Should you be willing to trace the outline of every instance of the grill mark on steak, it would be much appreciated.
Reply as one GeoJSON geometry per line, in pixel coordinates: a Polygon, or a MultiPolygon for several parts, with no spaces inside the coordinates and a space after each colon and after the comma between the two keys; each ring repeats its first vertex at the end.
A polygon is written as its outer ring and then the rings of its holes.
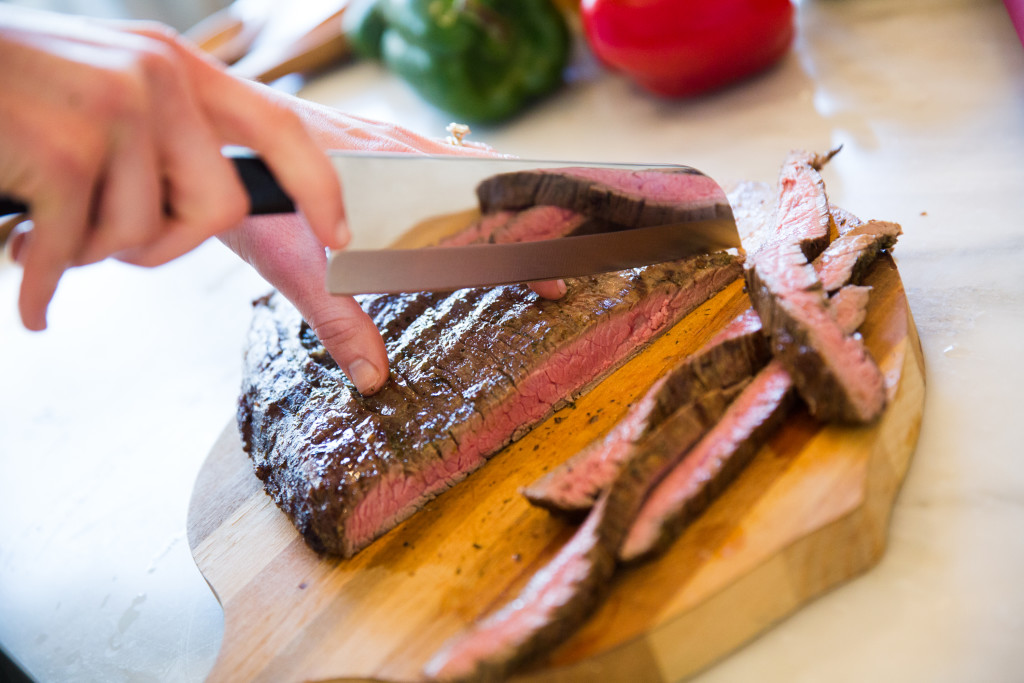
{"type": "Polygon", "coordinates": [[[608,169],[569,167],[568,168],[513,172],[496,175],[481,182],[477,188],[477,196],[482,210],[486,213],[504,210],[513,210],[540,205],[557,206],[623,226],[640,227],[731,216],[731,210],[716,182],[688,168],[668,168],[627,172],[608,169]]]}
{"type": "Polygon", "coordinates": [[[738,258],[724,253],[571,281],[569,294],[559,302],[542,301],[523,286],[464,290],[448,295],[397,295],[389,302],[373,296],[368,302],[379,328],[387,330],[386,343],[394,372],[390,382],[375,396],[359,397],[336,366],[316,364],[301,339],[301,318],[279,295],[256,305],[239,414],[247,448],[266,489],[315,550],[350,556],[406,517],[553,410],[557,404],[578,394],[741,273],[738,258]]]}
{"type": "Polygon", "coordinates": [[[822,420],[867,423],[880,416],[885,404],[884,382],[880,371],[858,338],[845,334],[829,311],[825,291],[815,271],[808,263],[808,255],[816,250],[822,234],[827,238],[830,216],[822,180],[815,167],[820,159],[806,154],[794,154],[786,161],[780,174],[779,200],[776,211],[776,238],[753,255],[744,266],[749,295],[771,339],[773,353],[788,369],[800,393],[814,416],[822,420]]]}

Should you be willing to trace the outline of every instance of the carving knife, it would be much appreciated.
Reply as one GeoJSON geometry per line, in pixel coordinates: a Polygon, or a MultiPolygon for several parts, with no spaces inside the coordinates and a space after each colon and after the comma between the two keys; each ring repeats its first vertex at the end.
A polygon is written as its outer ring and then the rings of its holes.
{"type": "MultiPolygon", "coordinates": [[[[741,246],[738,231],[724,192],[712,179],[693,168],[679,165],[605,163],[335,151],[329,154],[341,181],[352,240],[348,248],[330,254],[326,285],[335,294],[388,293],[420,291],[448,291],[464,287],[496,285],[588,275],[641,266],[741,246]],[[578,196],[560,194],[554,181],[537,199],[544,203],[552,202],[550,187],[556,187],[554,200],[583,213],[593,210],[599,229],[588,234],[528,242],[471,244],[463,246],[428,246],[431,236],[468,225],[482,210],[477,190],[485,181],[500,205],[506,180],[544,181],[566,175],[586,176],[586,182],[571,185],[578,196]],[[608,210],[623,206],[621,195],[608,184],[626,184],[625,193],[638,190],[650,197],[646,204],[625,202],[629,216],[608,220],[608,210]],[[581,195],[579,187],[591,188],[581,195]]],[[[293,212],[296,208],[261,160],[246,149],[226,148],[250,197],[252,215],[293,212]]],[[[0,195],[0,215],[26,210],[25,205],[0,195]]],[[[518,210],[530,207],[529,196],[518,210]]]]}

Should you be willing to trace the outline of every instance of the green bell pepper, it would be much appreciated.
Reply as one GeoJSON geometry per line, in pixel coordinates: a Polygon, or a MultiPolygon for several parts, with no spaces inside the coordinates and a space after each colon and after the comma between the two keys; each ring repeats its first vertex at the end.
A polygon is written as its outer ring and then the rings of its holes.
{"type": "Polygon", "coordinates": [[[558,87],[569,55],[570,35],[564,16],[549,0],[359,0],[351,4],[345,11],[344,30],[352,48],[363,56],[379,59],[391,70],[403,78],[427,101],[459,118],[474,122],[489,122],[507,118],[534,100],[558,87]]]}

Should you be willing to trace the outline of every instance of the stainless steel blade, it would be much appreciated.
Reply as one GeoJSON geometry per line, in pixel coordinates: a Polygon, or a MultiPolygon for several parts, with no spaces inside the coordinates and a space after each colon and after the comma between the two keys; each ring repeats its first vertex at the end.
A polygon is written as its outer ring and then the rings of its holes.
{"type": "Polygon", "coordinates": [[[419,291],[447,291],[470,286],[494,285],[588,275],[640,266],[740,246],[739,235],[723,191],[702,173],[679,165],[602,163],[386,154],[332,153],[332,158],[341,179],[352,240],[348,249],[331,253],[327,277],[328,290],[335,294],[388,293],[419,291]],[[707,187],[713,188],[714,212],[683,222],[617,228],[606,232],[530,242],[423,248],[390,248],[417,227],[449,217],[463,217],[478,206],[476,188],[484,180],[503,173],[565,169],[602,169],[625,173],[659,170],[684,171],[705,179],[703,196],[696,198],[678,197],[678,202],[708,203],[707,187]]]}

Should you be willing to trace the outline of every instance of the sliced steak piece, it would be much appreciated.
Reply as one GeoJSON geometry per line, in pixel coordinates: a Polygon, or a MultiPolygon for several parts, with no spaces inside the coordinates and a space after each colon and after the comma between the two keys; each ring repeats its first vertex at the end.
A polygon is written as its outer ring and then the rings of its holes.
{"type": "Polygon", "coordinates": [[[851,213],[834,205],[830,205],[830,212],[832,220],[836,228],[837,236],[842,236],[851,230],[862,224],[863,221],[851,213]]]}
{"type": "MultiPolygon", "coordinates": [[[[701,390],[713,386],[725,377],[729,383],[754,374],[769,361],[768,341],[756,312],[751,308],[738,316],[696,353],[684,360],[656,382],[648,391],[605,436],[593,442],[530,486],[523,489],[523,494],[534,504],[552,511],[577,516],[592,505],[597,496],[613,479],[635,443],[654,428],[677,407],[683,405],[701,390]]],[[[839,283],[858,280],[882,250],[893,246],[900,232],[899,225],[870,221],[859,228],[857,233],[833,241],[812,265],[821,280],[839,283]]],[[[829,311],[844,330],[854,331],[860,326],[862,319],[849,320],[846,316],[863,314],[867,307],[869,288],[847,285],[828,302],[829,311]]]]}
{"type": "Polygon", "coordinates": [[[558,302],[540,300],[524,286],[461,290],[448,295],[433,294],[363,297],[361,302],[384,334],[393,369],[391,381],[377,394],[365,398],[355,392],[297,313],[282,297],[275,295],[257,302],[247,351],[238,420],[243,443],[265,488],[314,549],[348,557],[413,513],[419,506],[463,477],[566,401],[587,389],[702,302],[740,276],[739,258],[723,253],[571,281],[568,295],[558,302]]]}
{"type": "Polygon", "coordinates": [[[788,369],[800,393],[815,417],[827,421],[836,420],[853,423],[869,423],[880,415],[885,405],[884,383],[881,373],[859,338],[844,333],[830,313],[824,288],[807,259],[816,249],[823,233],[827,239],[830,217],[822,181],[815,167],[818,159],[805,155],[793,155],[784,166],[780,178],[779,200],[776,212],[776,238],[752,256],[745,267],[749,295],[770,337],[773,353],[788,369]]]}
{"type": "Polygon", "coordinates": [[[518,666],[557,645],[577,629],[600,603],[614,571],[616,552],[652,483],[705,432],[714,424],[746,383],[709,391],[676,412],[645,438],[646,446],[633,451],[628,467],[622,468],[607,491],[598,498],[584,522],[571,539],[549,563],[537,573],[514,600],[448,643],[425,667],[426,675],[449,681],[486,681],[502,679],[518,666]]]}
{"type": "Polygon", "coordinates": [[[757,315],[752,310],[732,321],[700,350],[688,357],[659,379],[605,437],[596,440],[521,492],[534,504],[556,512],[578,515],[591,507],[599,494],[612,482],[621,466],[648,435],[680,408],[697,400],[708,391],[728,387],[751,377],[770,360],[770,352],[757,315]]]}
{"type": "Polygon", "coordinates": [[[623,530],[620,525],[614,523],[615,511],[608,512],[608,499],[603,499],[594,507],[586,521],[552,561],[534,575],[517,599],[473,626],[471,630],[453,639],[427,663],[424,672],[429,678],[447,681],[500,681],[518,667],[568,637],[586,617],[594,604],[600,604],[616,566],[614,547],[623,530]]]}
{"type": "Polygon", "coordinates": [[[754,253],[759,253],[769,246],[780,244],[798,246],[806,262],[813,261],[831,242],[831,217],[823,179],[818,171],[837,153],[836,149],[823,156],[806,152],[793,152],[788,156],[781,169],[778,184],[774,217],[773,231],[767,244],[754,253]]]}
{"type": "Polygon", "coordinates": [[[496,175],[481,182],[476,189],[481,210],[486,213],[504,210],[517,210],[539,205],[557,206],[624,226],[637,227],[666,224],[696,219],[707,219],[731,215],[731,210],[718,185],[708,177],[686,168],[670,168],[629,172],[604,168],[569,167],[560,169],[515,172],[496,175]]]}
{"type": "Polygon", "coordinates": [[[869,221],[849,229],[832,243],[821,256],[829,261],[824,265],[824,275],[819,269],[819,278],[825,291],[831,294],[847,283],[857,281],[861,276],[864,269],[873,262],[878,251],[892,247],[901,233],[901,227],[895,223],[880,221],[869,221]]]}
{"type": "MultiPolygon", "coordinates": [[[[722,419],[679,464],[658,483],[646,500],[619,551],[619,560],[628,563],[648,559],[664,550],[696,516],[700,514],[743,469],[783,421],[795,403],[792,377],[777,358],[762,369],[726,412],[722,419]]],[[[881,232],[891,236],[891,241],[857,240],[858,253],[854,259],[863,265],[857,269],[848,268],[848,260],[837,258],[841,254],[851,254],[849,243],[837,238],[815,262],[814,266],[823,280],[846,277],[858,281],[883,248],[892,248],[900,229],[885,226],[881,232]]],[[[846,284],[829,301],[830,311],[845,334],[853,333],[863,322],[868,308],[870,287],[846,284]]]]}
{"type": "Polygon", "coordinates": [[[726,412],[722,419],[672,471],[668,473],[649,495],[619,550],[618,558],[627,563],[646,559],[664,550],[696,516],[707,507],[749,462],[768,438],[784,420],[795,401],[792,379],[779,360],[773,360],[761,370],[726,412]]]}

